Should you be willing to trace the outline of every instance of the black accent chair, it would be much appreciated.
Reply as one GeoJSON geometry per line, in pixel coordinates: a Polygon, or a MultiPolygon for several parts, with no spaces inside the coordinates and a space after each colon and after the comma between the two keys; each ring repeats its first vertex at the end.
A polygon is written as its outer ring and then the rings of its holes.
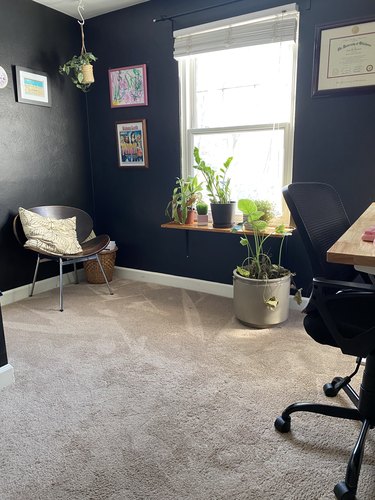
{"type": "MultiPolygon", "coordinates": [[[[71,255],[60,255],[44,252],[39,249],[27,248],[37,253],[37,260],[31,289],[30,298],[33,294],[36,280],[40,263],[51,261],[55,261],[59,263],[59,281],[60,303],[60,311],[63,311],[63,267],[67,265],[74,265],[75,280],[78,285],[78,277],[76,264],[90,260],[96,260],[102,273],[109,292],[112,296],[113,293],[110,287],[98,255],[108,244],[110,240],[109,235],[100,235],[86,241],[90,234],[93,228],[93,221],[90,215],[84,211],[75,207],[61,206],[55,206],[42,206],[26,209],[42,216],[54,219],[64,219],[76,217],[76,225],[77,239],[82,248],[82,252],[71,255]]],[[[17,214],[13,221],[13,232],[18,242],[22,245],[27,241],[24,233],[19,215],[17,214]]]]}
{"type": "Polygon", "coordinates": [[[290,432],[291,413],[303,411],[347,419],[362,421],[361,431],[348,463],[345,480],[335,485],[334,492],[338,500],[355,500],[367,431],[375,425],[375,321],[371,313],[375,310],[375,286],[351,281],[358,274],[349,266],[327,265],[325,261],[326,250],[346,231],[350,224],[341,201],[336,191],[329,185],[318,183],[295,183],[284,188],[283,193],[298,230],[310,257],[314,274],[312,294],[305,310],[304,326],[307,333],[319,343],[337,347],[344,353],[357,357],[357,366],[353,373],[346,377],[337,377],[323,387],[325,394],[330,397],[336,396],[340,389],[344,390],[356,408],[351,409],[342,407],[310,403],[295,403],[287,407],[275,422],[276,429],[283,433],[290,432]],[[349,383],[358,370],[363,357],[367,357],[359,396],[349,383]]]}

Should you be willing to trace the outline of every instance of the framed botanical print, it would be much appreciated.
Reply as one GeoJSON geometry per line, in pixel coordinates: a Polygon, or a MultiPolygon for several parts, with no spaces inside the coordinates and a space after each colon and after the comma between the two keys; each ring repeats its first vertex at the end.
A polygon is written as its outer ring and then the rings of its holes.
{"type": "Polygon", "coordinates": [[[109,70],[109,79],[110,103],[112,108],[136,106],[144,106],[148,104],[147,88],[146,65],[142,64],[143,65],[123,67],[109,70]]]}

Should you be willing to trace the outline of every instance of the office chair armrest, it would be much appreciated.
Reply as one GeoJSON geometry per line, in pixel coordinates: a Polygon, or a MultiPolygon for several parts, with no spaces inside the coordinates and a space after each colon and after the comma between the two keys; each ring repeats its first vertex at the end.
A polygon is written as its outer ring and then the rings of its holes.
{"type": "Polygon", "coordinates": [[[326,301],[328,297],[338,297],[343,294],[346,295],[352,293],[358,294],[362,292],[362,294],[375,294],[375,286],[362,283],[343,281],[326,279],[317,277],[318,278],[313,278],[313,289],[308,303],[304,309],[303,312],[307,314],[316,311],[317,307],[316,303],[318,299],[326,301]]]}
{"type": "Polygon", "coordinates": [[[313,278],[313,283],[321,287],[334,288],[345,291],[345,290],[362,291],[371,293],[375,293],[375,286],[373,285],[361,283],[344,281],[332,280],[327,279],[317,277],[319,278],[313,278]]]}

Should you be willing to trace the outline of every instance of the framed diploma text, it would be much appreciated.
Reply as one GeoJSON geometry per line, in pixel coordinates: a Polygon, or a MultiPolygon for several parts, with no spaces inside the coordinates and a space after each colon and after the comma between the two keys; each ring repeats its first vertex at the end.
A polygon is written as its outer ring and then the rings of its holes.
{"type": "Polygon", "coordinates": [[[317,26],[315,33],[314,59],[312,92],[312,96],[329,95],[345,92],[375,91],[375,20],[363,19],[326,25],[317,26]]]}

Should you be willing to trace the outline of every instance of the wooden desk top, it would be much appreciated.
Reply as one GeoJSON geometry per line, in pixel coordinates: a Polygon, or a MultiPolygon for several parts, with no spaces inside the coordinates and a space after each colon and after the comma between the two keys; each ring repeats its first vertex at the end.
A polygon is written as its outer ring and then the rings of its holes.
{"type": "Polygon", "coordinates": [[[333,263],[338,263],[361,266],[368,266],[375,267],[375,245],[371,242],[364,242],[361,238],[363,232],[371,226],[375,225],[375,203],[372,203],[369,207],[338,240],[327,252],[327,261],[333,263]]]}

